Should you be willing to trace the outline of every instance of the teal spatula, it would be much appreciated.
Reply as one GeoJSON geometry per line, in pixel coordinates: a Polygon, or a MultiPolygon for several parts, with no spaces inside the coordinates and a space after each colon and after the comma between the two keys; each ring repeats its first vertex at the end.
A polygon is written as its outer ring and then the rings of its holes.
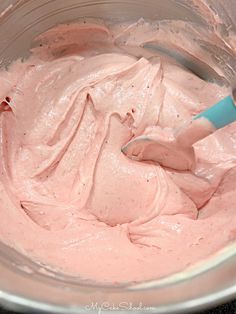
{"type": "Polygon", "coordinates": [[[140,161],[155,161],[163,166],[178,170],[190,170],[194,165],[194,150],[192,146],[193,144],[209,135],[218,129],[230,124],[236,120],[236,104],[235,106],[236,88],[231,95],[226,97],[210,108],[194,117],[193,119],[185,124],[176,133],[165,134],[164,131],[159,128],[160,131],[148,134],[134,138],[121,149],[123,153],[132,159],[140,161]]]}

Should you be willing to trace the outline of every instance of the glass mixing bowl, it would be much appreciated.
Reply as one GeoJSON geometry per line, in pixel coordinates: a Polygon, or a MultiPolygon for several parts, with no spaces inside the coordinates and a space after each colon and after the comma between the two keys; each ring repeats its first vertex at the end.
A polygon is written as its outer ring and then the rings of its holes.
{"type": "MultiPolygon", "coordinates": [[[[22,255],[7,246],[0,244],[0,304],[14,310],[61,313],[101,313],[104,309],[105,313],[182,313],[205,308],[231,299],[236,296],[236,244],[231,244],[207,260],[182,272],[160,280],[148,282],[136,285],[108,286],[98,286],[47,271],[44,267],[35,264],[22,255]]],[[[208,4],[213,12],[224,16],[225,23],[218,26],[218,32],[225,32],[225,36],[236,29],[232,21],[236,21],[236,5],[234,0],[189,0],[96,0],[36,0],[0,0],[0,63],[2,67],[7,66],[12,60],[27,55],[33,39],[38,34],[59,23],[74,21],[82,17],[111,18],[117,20],[136,20],[141,17],[149,19],[177,19],[195,22],[203,25],[212,22],[209,15],[204,16],[201,10],[200,2],[208,4]],[[228,11],[222,8],[222,3],[227,4],[228,11]]],[[[228,63],[236,68],[236,59],[228,59],[217,51],[215,51],[216,60],[221,60],[220,65],[226,69],[228,80],[233,79],[233,75],[227,71],[228,63]]]]}

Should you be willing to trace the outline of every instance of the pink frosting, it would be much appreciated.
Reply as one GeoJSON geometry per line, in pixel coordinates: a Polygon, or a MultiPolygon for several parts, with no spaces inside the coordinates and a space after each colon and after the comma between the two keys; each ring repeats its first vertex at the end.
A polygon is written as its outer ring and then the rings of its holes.
{"type": "MultiPolygon", "coordinates": [[[[236,238],[236,124],[219,131],[195,144],[196,166],[194,172],[180,172],[163,168],[157,164],[137,162],[129,159],[120,150],[132,137],[142,134],[147,127],[153,126],[177,128],[194,115],[220,100],[229,93],[227,88],[205,82],[190,72],[164,57],[154,57],[147,51],[145,57],[138,57],[140,50],[133,48],[149,36],[153,40],[160,35],[158,28],[141,20],[131,25],[106,26],[102,24],[73,24],[52,29],[39,37],[43,46],[35,48],[31,57],[26,62],[17,61],[7,70],[0,74],[2,109],[0,115],[0,240],[35,260],[61,272],[87,279],[110,282],[139,281],[157,278],[182,270],[192,264],[209,256],[236,238]]],[[[167,40],[175,35],[164,33],[167,40]]]]}

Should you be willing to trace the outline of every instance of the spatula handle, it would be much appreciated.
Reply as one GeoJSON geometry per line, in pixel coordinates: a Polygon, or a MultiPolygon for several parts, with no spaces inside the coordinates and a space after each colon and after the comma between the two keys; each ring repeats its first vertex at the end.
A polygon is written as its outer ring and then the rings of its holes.
{"type": "Polygon", "coordinates": [[[210,108],[194,117],[194,120],[204,117],[205,118],[212,123],[215,128],[218,129],[222,128],[227,125],[235,121],[236,121],[236,106],[232,97],[233,96],[227,96],[227,97],[223,99],[216,104],[210,108]]]}

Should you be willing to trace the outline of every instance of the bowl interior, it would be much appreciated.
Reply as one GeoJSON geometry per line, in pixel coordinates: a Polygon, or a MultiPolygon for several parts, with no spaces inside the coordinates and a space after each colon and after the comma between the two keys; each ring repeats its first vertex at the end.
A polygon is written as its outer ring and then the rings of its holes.
{"type": "MultiPolygon", "coordinates": [[[[210,259],[186,271],[162,280],[133,286],[124,285],[120,287],[96,286],[86,282],[82,282],[48,271],[41,265],[36,265],[17,252],[1,244],[0,249],[0,302],[13,309],[36,308],[46,312],[77,313],[87,312],[89,305],[90,313],[97,313],[97,308],[92,305],[101,304],[105,302],[109,305],[107,313],[114,311],[113,306],[126,302],[133,307],[133,312],[141,313],[136,307],[142,303],[144,313],[169,313],[189,311],[190,308],[200,308],[212,303],[216,303],[231,297],[236,293],[236,286],[235,282],[236,274],[235,264],[236,260],[236,245],[232,245],[223,250],[210,259]]],[[[97,1],[89,0],[85,1],[73,0],[39,0],[7,1],[1,1],[0,12],[4,12],[0,15],[0,57],[1,67],[7,66],[11,61],[21,57],[27,57],[35,36],[58,24],[75,21],[87,17],[117,20],[115,21],[136,20],[141,17],[148,19],[174,19],[194,22],[203,25],[207,25],[207,20],[197,9],[193,10],[188,1],[160,0],[129,0],[111,1],[105,0],[97,1]]],[[[115,313],[124,313],[128,311],[125,306],[115,313]]]]}

